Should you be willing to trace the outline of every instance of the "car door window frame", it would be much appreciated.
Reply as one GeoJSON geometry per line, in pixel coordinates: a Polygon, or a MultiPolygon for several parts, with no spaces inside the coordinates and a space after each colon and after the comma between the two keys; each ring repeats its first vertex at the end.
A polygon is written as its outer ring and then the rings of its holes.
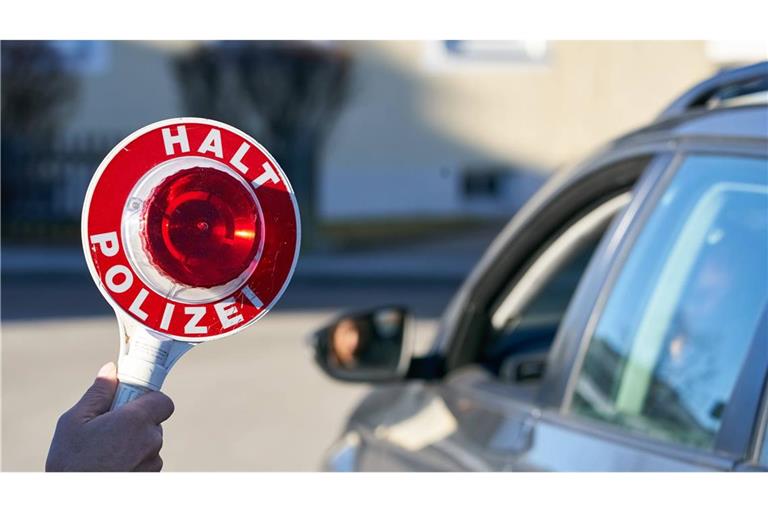
{"type": "Polygon", "coordinates": [[[757,461],[760,457],[760,442],[765,433],[761,428],[761,405],[763,401],[763,394],[768,376],[768,304],[765,304],[759,322],[749,346],[744,365],[735,383],[732,395],[736,399],[731,401],[725,409],[721,427],[717,435],[715,446],[724,451],[743,454],[746,459],[757,461]]]}
{"type": "MultiPolygon", "coordinates": [[[[606,299],[604,290],[616,278],[614,266],[618,260],[622,265],[627,253],[627,243],[631,241],[650,213],[645,207],[649,201],[653,201],[659,184],[668,168],[675,164],[675,154],[669,150],[668,145],[657,149],[657,153],[635,185],[632,199],[621,214],[614,219],[599,244],[564,315],[548,357],[544,381],[540,389],[539,402],[546,408],[563,410],[571,387],[571,374],[586,349],[583,340],[583,333],[592,328],[591,322],[595,321],[594,311],[603,309],[601,302],[606,299]]],[[[648,151],[642,146],[621,154],[622,161],[648,151]]]]}
{"type": "MultiPolygon", "coordinates": [[[[567,208],[570,215],[576,215],[580,204],[582,210],[602,197],[608,197],[611,192],[593,193],[594,179],[598,169],[611,167],[626,160],[645,157],[651,160],[671,150],[667,145],[656,141],[649,141],[627,149],[615,149],[602,153],[567,173],[562,173],[554,177],[516,214],[490,246],[452,299],[442,316],[439,329],[427,357],[441,360],[441,372],[431,377],[436,378],[455,369],[454,353],[463,343],[466,338],[469,324],[473,316],[478,314],[477,308],[488,301],[486,287],[494,287],[493,283],[507,282],[510,269],[524,264],[524,260],[562,226],[561,221],[555,229],[542,220],[550,216],[546,213],[552,208],[567,208]],[[525,242],[532,232],[539,232],[543,229],[552,231],[548,236],[539,236],[535,245],[525,242]],[[552,203],[557,198],[557,204],[552,203]]],[[[647,168],[646,164],[639,176],[616,173],[609,180],[614,191],[633,188],[647,168]]]]}
{"type": "MultiPolygon", "coordinates": [[[[429,356],[444,361],[443,376],[463,367],[452,362],[456,350],[461,349],[472,333],[471,322],[475,322],[484,314],[479,311],[494,303],[511,278],[510,271],[519,274],[533,255],[561,232],[570,219],[581,217],[607,200],[628,192],[634,197],[640,183],[647,182],[650,169],[663,168],[672,158],[673,152],[667,141],[647,140],[628,147],[611,148],[598,154],[567,173],[563,173],[548,183],[504,229],[501,235],[496,239],[455,296],[444,313],[440,328],[429,356]],[[558,219],[556,224],[542,230],[542,218],[558,219]],[[521,242],[531,236],[532,230],[537,234],[535,244],[521,242]]],[[[613,219],[601,239],[596,252],[605,244],[607,234],[626,227],[619,221],[635,200],[631,200],[613,219]]],[[[526,401],[535,407],[540,407],[542,382],[526,401]]],[[[508,396],[514,383],[502,383],[508,396]]],[[[586,270],[594,264],[594,254],[586,270]]],[[[608,250],[616,249],[611,243],[608,250]]]]}
{"type": "MultiPolygon", "coordinates": [[[[566,314],[556,341],[560,353],[569,352],[565,362],[569,363],[564,384],[561,378],[557,384],[565,387],[555,389],[562,392],[558,413],[561,421],[605,435],[618,436],[630,442],[639,442],[650,447],[656,446],[681,458],[692,459],[708,459],[715,465],[735,464],[739,460],[752,456],[757,448],[752,438],[744,446],[735,448],[719,438],[713,450],[683,445],[679,443],[651,438],[644,434],[627,430],[619,426],[570,413],[577,380],[582,369],[589,343],[616,282],[637,239],[683,161],[690,155],[704,155],[767,158],[768,154],[765,147],[757,141],[720,141],[708,139],[686,139],[678,142],[674,156],[666,164],[649,170],[646,182],[638,184],[638,190],[625,215],[627,227],[617,235],[621,238],[612,242],[617,245],[613,258],[605,261],[610,267],[604,269],[599,283],[587,281],[598,277],[590,274],[589,267],[582,282],[588,282],[585,288],[590,288],[589,292],[578,289],[573,301],[580,300],[573,315],[566,314]]],[[[751,426],[757,420],[760,395],[749,402],[731,410],[721,426],[722,430],[736,429],[735,423],[747,421],[751,426]]],[[[768,365],[757,366],[753,364],[744,366],[740,373],[749,372],[762,373],[764,383],[768,365]]],[[[740,391],[737,386],[734,390],[734,396],[740,391]]],[[[611,243],[604,239],[607,246],[611,243]]],[[[554,404],[550,396],[550,404],[554,404]]]]}
{"type": "MultiPolygon", "coordinates": [[[[531,262],[503,287],[504,291],[490,306],[489,311],[490,324],[488,334],[502,330],[509,320],[518,316],[524,316],[527,308],[538,299],[554,277],[567,267],[570,259],[584,249],[586,244],[593,245],[589,240],[602,238],[613,220],[631,202],[632,192],[628,190],[607,197],[579,216],[543,245],[540,251],[531,258],[531,262]]],[[[515,381],[502,379],[505,383],[515,385],[515,381]]],[[[481,352],[487,348],[488,340],[481,347],[481,352]]],[[[589,258],[594,254],[595,247],[589,258]]],[[[569,304],[572,296],[568,300],[569,304]]]]}
{"type": "Polygon", "coordinates": [[[628,191],[609,198],[579,218],[549,243],[515,282],[508,286],[508,290],[499,304],[492,308],[491,323],[495,329],[500,329],[513,317],[522,313],[525,309],[545,287],[554,274],[558,272],[562,266],[584,240],[592,236],[598,231],[605,231],[603,227],[631,201],[631,192],[628,191]]]}
{"type": "MultiPolygon", "coordinates": [[[[752,451],[752,455],[747,464],[748,467],[758,467],[768,469],[768,377],[767,375],[763,386],[762,401],[756,431],[754,437],[754,446],[752,451]]],[[[766,343],[768,343],[768,334],[766,334],[766,343]]]]}

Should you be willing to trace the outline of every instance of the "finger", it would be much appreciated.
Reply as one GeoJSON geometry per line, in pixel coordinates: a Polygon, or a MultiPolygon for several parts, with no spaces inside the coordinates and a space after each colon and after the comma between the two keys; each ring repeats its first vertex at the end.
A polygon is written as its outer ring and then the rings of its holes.
{"type": "Polygon", "coordinates": [[[127,414],[136,411],[141,411],[154,424],[158,425],[170,417],[174,411],[174,405],[171,399],[163,393],[158,391],[151,391],[126,404],[123,408],[127,414]]]}
{"type": "Polygon", "coordinates": [[[113,362],[109,362],[101,367],[94,382],[79,401],[74,407],[80,415],[86,419],[90,419],[106,412],[110,409],[116,390],[118,384],[117,373],[117,368],[113,362]]]}
{"type": "Polygon", "coordinates": [[[150,458],[143,461],[135,467],[133,471],[140,472],[160,472],[163,466],[163,462],[162,458],[158,455],[150,458]]]}
{"type": "Polygon", "coordinates": [[[162,448],[163,442],[162,429],[157,425],[153,425],[149,426],[145,424],[140,430],[134,430],[136,437],[132,440],[136,458],[132,458],[135,462],[142,461],[148,461],[158,456],[162,448]]]}
{"type": "Polygon", "coordinates": [[[152,429],[149,442],[146,444],[149,449],[149,455],[157,455],[162,448],[163,442],[163,433],[161,425],[155,425],[150,428],[152,429]]]}

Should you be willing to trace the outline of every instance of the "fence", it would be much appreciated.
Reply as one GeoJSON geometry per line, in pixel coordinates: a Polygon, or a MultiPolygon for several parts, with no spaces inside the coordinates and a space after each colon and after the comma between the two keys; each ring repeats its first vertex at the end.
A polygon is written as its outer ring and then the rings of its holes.
{"type": "Polygon", "coordinates": [[[62,138],[49,142],[7,137],[2,138],[2,235],[4,243],[77,243],[79,236],[80,215],[85,194],[89,181],[101,161],[119,138],[100,134],[62,138]]]}

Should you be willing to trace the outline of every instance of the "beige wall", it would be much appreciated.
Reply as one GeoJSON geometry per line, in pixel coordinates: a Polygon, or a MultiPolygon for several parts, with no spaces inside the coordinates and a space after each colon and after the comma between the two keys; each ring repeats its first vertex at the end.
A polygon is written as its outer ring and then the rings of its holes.
{"type": "MultiPolygon", "coordinates": [[[[354,59],[352,92],[329,139],[320,170],[320,215],[329,218],[389,217],[395,215],[463,215],[477,211],[504,212],[504,207],[514,209],[539,180],[513,182],[497,200],[482,203],[466,198],[462,190],[463,170],[469,167],[520,165],[544,176],[560,165],[575,162],[598,146],[631,129],[647,124],[675,97],[716,70],[719,64],[712,60],[707,43],[695,41],[550,41],[545,61],[534,64],[505,61],[479,65],[459,65],[450,59],[434,60],[444,46],[439,42],[409,41],[362,41],[335,43],[347,49],[354,59]]],[[[194,47],[200,42],[111,42],[109,65],[103,70],[86,78],[69,131],[124,135],[152,121],[185,114],[169,57],[194,47]]]]}
{"type": "Polygon", "coordinates": [[[150,123],[183,114],[177,83],[170,64],[169,55],[176,48],[168,43],[158,43],[138,41],[114,41],[106,43],[108,54],[104,68],[84,76],[81,82],[77,105],[67,127],[69,132],[75,134],[103,134],[122,137],[150,123]]]}
{"type": "MultiPolygon", "coordinates": [[[[379,172],[395,169],[424,170],[455,169],[470,164],[521,162],[549,168],[573,160],[620,133],[648,122],[675,96],[717,68],[707,56],[706,43],[681,41],[659,42],[551,42],[546,65],[502,64],[491,66],[430,66],[429,55],[439,42],[341,42],[355,58],[354,89],[328,145],[324,167],[330,170],[379,172]]],[[[155,120],[182,114],[177,87],[168,58],[170,54],[200,44],[187,42],[114,42],[109,44],[109,67],[83,81],[80,100],[69,127],[72,132],[127,132],[155,120]]]]}
{"type": "Polygon", "coordinates": [[[428,56],[430,42],[352,42],[344,43],[356,60],[352,95],[327,147],[324,169],[328,171],[380,173],[393,169],[430,171],[460,168],[468,164],[518,162],[551,168],[578,158],[607,140],[653,119],[666,104],[694,83],[710,75],[716,67],[707,57],[705,42],[613,42],[562,42],[550,42],[547,63],[538,65],[508,63],[486,66],[430,66],[428,56]]]}

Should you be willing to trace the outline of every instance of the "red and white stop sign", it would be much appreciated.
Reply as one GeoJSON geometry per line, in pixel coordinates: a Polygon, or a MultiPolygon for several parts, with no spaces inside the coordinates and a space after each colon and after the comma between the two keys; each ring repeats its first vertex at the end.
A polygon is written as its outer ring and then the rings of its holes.
{"type": "Polygon", "coordinates": [[[232,334],[250,325],[273,307],[288,285],[298,258],[300,239],[300,217],[293,190],[281,168],[263,146],[242,131],[217,121],[195,118],[179,118],[154,123],[129,135],[108,154],[96,172],[88,188],[83,211],[82,236],[86,262],[97,285],[112,306],[150,329],[177,340],[202,341],[232,334]]]}

